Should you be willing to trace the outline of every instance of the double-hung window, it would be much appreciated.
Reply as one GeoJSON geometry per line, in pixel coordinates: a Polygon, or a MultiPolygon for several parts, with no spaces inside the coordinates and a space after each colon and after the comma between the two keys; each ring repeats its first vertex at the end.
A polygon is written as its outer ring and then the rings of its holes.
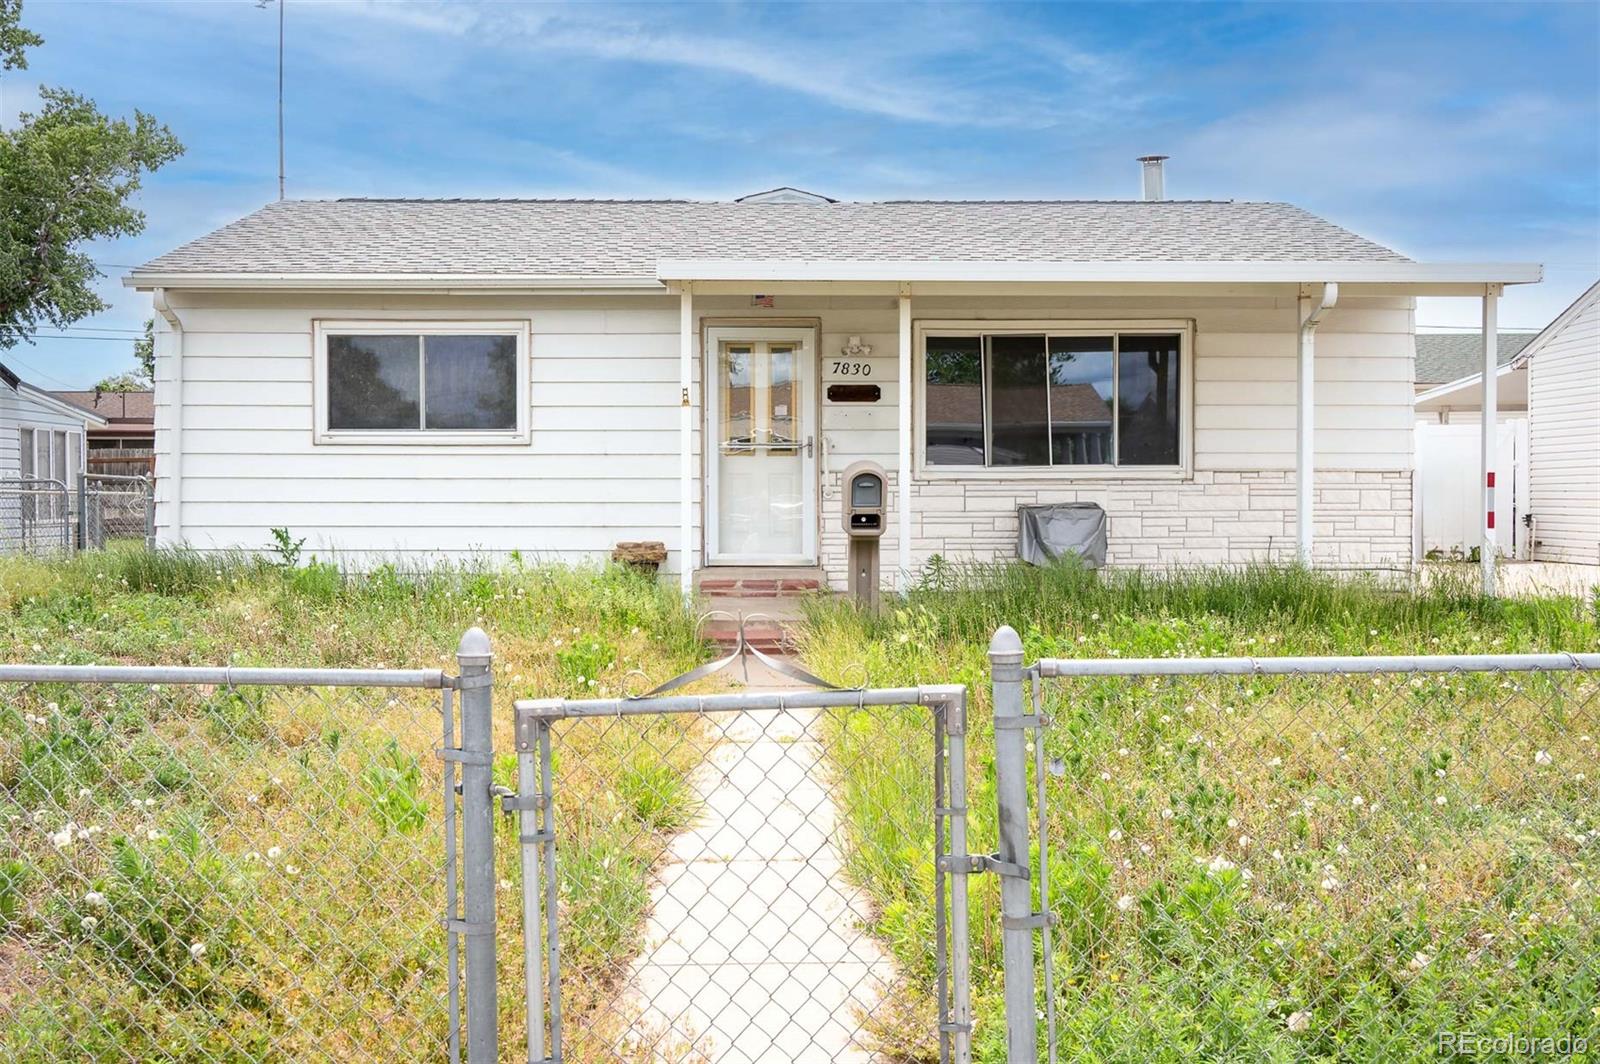
{"type": "Polygon", "coordinates": [[[1059,468],[1179,470],[1185,463],[1187,330],[1165,328],[1012,330],[988,332],[930,328],[923,336],[923,458],[926,467],[1040,470],[1059,468]]]}
{"type": "Polygon", "coordinates": [[[316,428],[318,443],[496,443],[526,442],[529,428],[528,348],[529,331],[527,322],[321,322],[316,329],[316,428]]]}

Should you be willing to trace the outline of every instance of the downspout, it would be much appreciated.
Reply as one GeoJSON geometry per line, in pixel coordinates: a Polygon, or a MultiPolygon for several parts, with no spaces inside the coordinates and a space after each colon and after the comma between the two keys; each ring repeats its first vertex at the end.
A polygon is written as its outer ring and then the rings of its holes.
{"type": "Polygon", "coordinates": [[[1309,286],[1302,286],[1299,302],[1299,317],[1297,385],[1297,555],[1299,563],[1308,567],[1312,564],[1313,546],[1314,448],[1314,334],[1326,315],[1336,304],[1338,297],[1338,283],[1328,282],[1322,286],[1321,298],[1314,306],[1308,291],[1309,286]]]}
{"type": "MultiPolygon", "coordinates": [[[[156,287],[152,295],[153,308],[167,323],[170,338],[167,344],[166,358],[167,374],[164,382],[158,373],[162,362],[156,361],[157,374],[154,382],[158,410],[163,383],[171,390],[168,408],[168,452],[165,456],[165,471],[167,518],[165,542],[177,545],[183,542],[181,506],[183,401],[182,396],[184,334],[182,322],[168,302],[166,288],[156,287]]],[[[163,479],[159,468],[156,475],[158,490],[163,479]]]]}

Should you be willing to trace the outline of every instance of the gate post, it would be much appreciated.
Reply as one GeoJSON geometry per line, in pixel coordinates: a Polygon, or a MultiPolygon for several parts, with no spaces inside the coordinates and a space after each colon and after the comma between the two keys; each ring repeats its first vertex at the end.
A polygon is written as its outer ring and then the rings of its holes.
{"type": "Polygon", "coordinates": [[[1027,867],[1029,859],[1029,821],[1027,803],[1025,741],[1023,726],[1023,648],[1019,635],[1008,625],[996,630],[988,651],[992,680],[998,824],[998,859],[1000,863],[1005,1015],[1007,1034],[1007,1061],[1011,1064],[1036,1062],[1038,1053],[1032,925],[1032,889],[1027,867]]]}
{"type": "Polygon", "coordinates": [[[466,1007],[467,1059],[470,1064],[495,1064],[498,1058],[497,1029],[494,836],[492,782],[492,652],[486,632],[474,626],[462,636],[457,655],[459,674],[461,731],[460,747],[462,810],[461,819],[464,917],[462,930],[466,938],[466,1007]]]}

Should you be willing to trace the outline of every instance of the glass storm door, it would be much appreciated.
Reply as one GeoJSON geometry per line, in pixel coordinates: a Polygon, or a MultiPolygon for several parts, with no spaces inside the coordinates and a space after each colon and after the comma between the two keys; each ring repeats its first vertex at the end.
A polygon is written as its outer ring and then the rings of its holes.
{"type": "Polygon", "coordinates": [[[713,520],[708,532],[709,556],[714,564],[814,564],[816,559],[816,503],[814,378],[810,330],[745,330],[725,339],[712,334],[713,372],[709,407],[711,438],[714,442],[708,498],[713,520]]]}

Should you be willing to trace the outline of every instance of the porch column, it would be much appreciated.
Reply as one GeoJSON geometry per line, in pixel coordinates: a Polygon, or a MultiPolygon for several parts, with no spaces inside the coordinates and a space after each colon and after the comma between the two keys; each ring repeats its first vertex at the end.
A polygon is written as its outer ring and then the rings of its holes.
{"type": "Polygon", "coordinates": [[[692,542],[693,494],[693,431],[692,410],[694,331],[693,296],[690,282],[684,282],[680,289],[680,384],[681,388],[679,429],[680,433],[680,493],[679,504],[680,588],[686,598],[692,594],[695,553],[692,542]]]}
{"type": "Polygon", "coordinates": [[[912,568],[911,538],[912,534],[912,474],[913,392],[912,380],[913,372],[910,286],[902,284],[898,302],[899,316],[898,336],[899,342],[899,398],[898,466],[897,471],[898,497],[897,588],[902,594],[909,590],[912,568]]]}
{"type": "Polygon", "coordinates": [[[1495,570],[1496,542],[1495,520],[1496,470],[1498,456],[1497,419],[1498,393],[1497,309],[1501,285],[1486,285],[1482,301],[1482,343],[1481,464],[1483,492],[1483,519],[1480,553],[1483,594],[1492,597],[1497,592],[1495,570]]]}
{"type": "Polygon", "coordinates": [[[1304,566],[1311,567],[1313,554],[1314,482],[1314,335],[1324,316],[1337,303],[1338,284],[1330,282],[1323,285],[1320,298],[1314,302],[1310,294],[1311,286],[1301,285],[1298,320],[1296,490],[1297,561],[1304,566]]]}

